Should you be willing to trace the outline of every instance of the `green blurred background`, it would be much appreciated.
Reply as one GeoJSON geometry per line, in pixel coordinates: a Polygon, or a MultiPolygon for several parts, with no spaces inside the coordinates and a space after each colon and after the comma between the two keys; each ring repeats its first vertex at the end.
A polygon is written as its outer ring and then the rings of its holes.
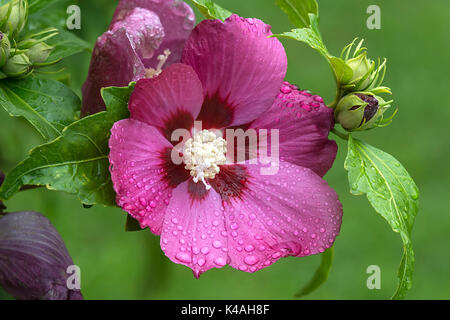
{"type": "MultiPolygon", "coordinates": [[[[412,236],[416,254],[416,268],[413,287],[407,297],[411,299],[450,299],[450,214],[448,161],[450,154],[448,130],[450,117],[450,40],[448,23],[450,19],[450,2],[446,0],[419,1],[331,0],[319,0],[321,20],[320,27],[326,43],[332,53],[338,55],[343,47],[357,36],[365,38],[370,57],[388,57],[386,85],[392,88],[399,113],[391,126],[359,134],[358,137],[392,154],[404,164],[416,181],[421,191],[420,209],[412,236]],[[373,4],[381,6],[382,30],[368,30],[366,8],[373,4]]],[[[75,262],[82,269],[82,291],[86,299],[293,299],[295,294],[311,277],[320,261],[318,256],[282,259],[273,266],[251,275],[228,267],[209,271],[196,280],[188,268],[170,262],[159,249],[159,238],[146,231],[131,233],[124,232],[125,215],[121,210],[98,207],[84,210],[74,196],[43,190],[34,190],[20,193],[7,203],[9,211],[30,210],[41,212],[49,217],[64,239],[75,262]]],[[[339,142],[339,153],[333,168],[325,178],[339,194],[344,207],[343,225],[335,246],[335,261],[328,280],[320,289],[307,297],[313,299],[387,299],[394,293],[397,282],[396,274],[402,251],[400,238],[369,205],[365,197],[351,197],[343,164],[346,153],[346,144],[339,142]],[[366,286],[368,265],[379,265],[381,269],[381,290],[369,290],[366,286]]],[[[288,80],[321,95],[329,102],[334,98],[334,81],[326,61],[317,53],[303,44],[288,40],[284,42],[289,59],[288,80]]],[[[18,162],[25,158],[29,149],[42,142],[32,127],[22,119],[12,118],[2,109],[0,113],[0,168],[7,172],[18,162]]],[[[272,25],[274,34],[289,30],[291,26],[285,15],[272,0],[216,0],[220,5],[244,17],[257,17],[272,25]]],[[[106,30],[117,1],[107,0],[81,0],[82,28],[77,34],[93,45],[97,37],[106,30]]],[[[88,71],[89,54],[81,53],[63,62],[72,75],[70,84],[78,94],[88,71]]],[[[9,297],[0,288],[0,299],[9,297]]]]}

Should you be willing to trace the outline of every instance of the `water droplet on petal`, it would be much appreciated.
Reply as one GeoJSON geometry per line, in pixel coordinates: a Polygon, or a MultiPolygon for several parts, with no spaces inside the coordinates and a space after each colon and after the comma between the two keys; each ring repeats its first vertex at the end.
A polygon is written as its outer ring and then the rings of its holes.
{"type": "Polygon", "coordinates": [[[209,253],[209,248],[207,247],[203,247],[201,250],[202,253],[206,255],[207,254],[209,253]]]}
{"type": "Polygon", "coordinates": [[[186,263],[190,263],[191,261],[191,257],[188,253],[182,252],[181,252],[176,255],[176,259],[177,259],[182,262],[186,263]]]}
{"type": "Polygon", "coordinates": [[[254,265],[260,260],[255,256],[247,256],[246,258],[245,256],[244,262],[248,265],[254,265]]]}
{"type": "Polygon", "coordinates": [[[214,261],[214,263],[218,265],[219,266],[225,266],[226,264],[226,260],[222,257],[217,257],[214,261]]]}

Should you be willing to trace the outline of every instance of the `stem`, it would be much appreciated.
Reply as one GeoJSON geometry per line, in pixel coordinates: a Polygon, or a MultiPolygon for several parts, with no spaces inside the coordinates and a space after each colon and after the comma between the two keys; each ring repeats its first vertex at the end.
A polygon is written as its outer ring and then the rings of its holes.
{"type": "Polygon", "coordinates": [[[347,141],[349,140],[349,135],[341,132],[335,129],[332,129],[331,132],[340,138],[347,141]]]}
{"type": "Polygon", "coordinates": [[[336,95],[335,100],[328,106],[331,108],[335,109],[337,106],[342,97],[342,88],[340,83],[336,80],[336,87],[337,85],[336,91],[336,95]]]}
{"type": "Polygon", "coordinates": [[[23,186],[22,186],[19,191],[24,191],[31,190],[39,188],[42,188],[43,186],[27,185],[23,186]]]}

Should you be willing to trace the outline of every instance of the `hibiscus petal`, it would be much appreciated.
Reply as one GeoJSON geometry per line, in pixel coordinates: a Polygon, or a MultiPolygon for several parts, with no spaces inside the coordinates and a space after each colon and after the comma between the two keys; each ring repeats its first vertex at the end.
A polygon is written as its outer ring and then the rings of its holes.
{"type": "Polygon", "coordinates": [[[36,212],[17,212],[8,214],[0,218],[0,286],[17,299],[65,300],[79,300],[84,299],[80,291],[68,289],[67,282],[69,275],[66,271],[68,267],[74,265],[73,261],[68,252],[63,240],[47,218],[36,212]]]}
{"type": "Polygon", "coordinates": [[[170,142],[173,130],[180,129],[191,129],[195,119],[199,113],[203,102],[202,85],[195,72],[190,66],[182,64],[175,64],[164,70],[158,77],[150,79],[142,79],[138,81],[130,98],[129,107],[132,119],[138,120],[159,128],[170,142]]]}
{"type": "Polygon", "coordinates": [[[114,20],[109,29],[109,31],[114,32],[121,28],[124,28],[129,36],[134,49],[135,49],[141,59],[150,59],[155,56],[155,52],[160,46],[165,35],[163,27],[159,18],[155,13],[149,10],[137,7],[129,11],[123,18],[114,20]]]}
{"type": "Polygon", "coordinates": [[[132,10],[137,7],[152,11],[158,15],[164,29],[165,35],[162,43],[150,59],[144,59],[143,61],[146,68],[155,68],[158,63],[157,56],[163,54],[164,50],[169,49],[171,53],[164,67],[169,66],[174,63],[180,62],[182,52],[187,39],[195,25],[195,16],[189,5],[182,1],[178,0],[121,0],[116,9],[111,25],[113,25],[116,21],[121,20],[132,10]]]}
{"type": "Polygon", "coordinates": [[[161,239],[161,248],[172,261],[178,264],[182,264],[191,268],[197,278],[204,272],[212,268],[221,268],[227,264],[227,242],[221,201],[220,196],[212,189],[205,192],[203,185],[197,185],[190,181],[179,185],[173,192],[173,196],[167,209],[161,239]],[[201,199],[198,198],[198,194],[191,190],[199,187],[203,187],[204,193],[201,199]]]}
{"type": "Polygon", "coordinates": [[[203,121],[203,128],[219,128],[247,123],[253,121],[271,106],[282,83],[287,69],[287,60],[285,51],[280,41],[275,38],[267,38],[272,34],[269,26],[256,19],[244,19],[236,15],[233,15],[224,22],[217,20],[204,20],[193,31],[186,45],[181,62],[191,65],[199,76],[204,88],[205,101],[198,119],[203,121]]]}
{"type": "Polygon", "coordinates": [[[83,116],[106,110],[100,91],[102,87],[115,86],[127,86],[131,81],[135,81],[145,76],[145,68],[138,55],[134,49],[129,36],[123,27],[114,32],[106,32],[97,40],[92,57],[89,70],[88,77],[82,88],[83,98],[81,115],[83,116]]]}
{"type": "Polygon", "coordinates": [[[139,222],[142,228],[149,227],[153,233],[160,234],[165,210],[169,202],[171,195],[172,188],[165,169],[165,154],[167,149],[173,146],[160,134],[156,128],[135,120],[127,119],[115,123],[111,131],[111,137],[109,142],[110,152],[109,158],[111,166],[110,170],[114,188],[117,194],[117,204],[139,222]]]}
{"type": "Polygon", "coordinates": [[[322,98],[304,91],[299,91],[298,88],[286,82],[281,88],[278,96],[271,108],[248,127],[255,129],[268,129],[267,145],[268,154],[270,155],[272,140],[271,130],[275,129],[279,129],[279,154],[281,159],[312,170],[321,176],[324,176],[332,166],[337,153],[337,145],[335,141],[328,139],[330,131],[334,126],[334,122],[333,109],[327,107],[323,102],[322,98]]]}
{"type": "MultiPolygon", "coordinates": [[[[320,253],[332,246],[339,232],[342,218],[342,207],[334,190],[330,188],[326,182],[309,169],[300,167],[290,163],[280,162],[278,174],[274,175],[261,175],[262,165],[245,165],[248,177],[240,190],[239,197],[228,198],[225,207],[226,228],[229,230],[228,243],[230,266],[243,271],[254,272],[272,264],[282,257],[291,256],[301,257],[320,253]]],[[[239,180],[234,182],[239,185],[239,180]]]]}

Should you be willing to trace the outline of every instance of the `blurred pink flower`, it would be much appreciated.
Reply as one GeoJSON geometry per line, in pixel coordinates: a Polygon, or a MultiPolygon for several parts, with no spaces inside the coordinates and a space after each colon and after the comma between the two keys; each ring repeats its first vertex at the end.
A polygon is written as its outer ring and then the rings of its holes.
{"type": "Polygon", "coordinates": [[[321,177],[329,170],[335,158],[337,149],[335,142],[328,140],[328,135],[334,124],[333,111],[324,105],[322,99],[283,81],[287,68],[287,59],[282,43],[271,37],[270,27],[258,19],[244,19],[234,15],[224,22],[209,20],[201,22],[193,31],[185,47],[180,64],[172,65],[155,78],[139,80],[129,102],[130,118],[116,123],[112,129],[110,141],[110,168],[118,205],[139,221],[142,228],[149,227],[154,234],[161,235],[161,248],[172,261],[190,267],[196,277],[211,268],[221,268],[227,264],[242,271],[254,272],[270,265],[282,257],[291,256],[301,257],[322,252],[333,244],[341,226],[342,208],[337,195],[321,177]],[[244,162],[225,161],[223,148],[226,136],[211,135],[212,129],[217,129],[224,133],[226,128],[279,129],[280,168],[276,175],[261,175],[262,164],[251,164],[244,162]],[[174,145],[171,141],[173,131],[180,128],[187,129],[195,135],[184,144],[183,163],[176,165],[171,156],[174,145]],[[202,131],[192,131],[195,119],[202,122],[202,131]]]}
{"type": "Polygon", "coordinates": [[[82,115],[93,114],[106,109],[100,93],[101,87],[114,86],[126,86],[129,82],[144,78],[147,72],[155,72],[159,67],[167,67],[176,62],[180,61],[182,51],[186,41],[195,25],[195,17],[193,11],[185,2],[178,0],[121,0],[117,7],[108,31],[98,38],[92,56],[88,77],[83,87],[83,96],[82,115]]]}

